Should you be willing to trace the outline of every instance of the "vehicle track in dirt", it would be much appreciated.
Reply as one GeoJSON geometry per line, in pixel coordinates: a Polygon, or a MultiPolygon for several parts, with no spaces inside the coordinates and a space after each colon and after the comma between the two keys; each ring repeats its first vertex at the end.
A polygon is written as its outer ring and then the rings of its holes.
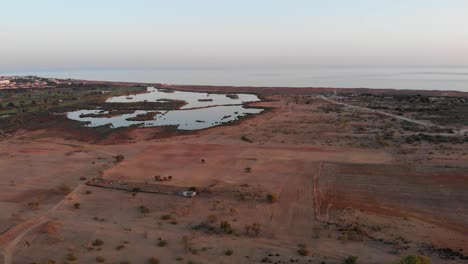
{"type": "Polygon", "coordinates": [[[0,236],[0,244],[1,252],[3,256],[3,260],[2,264],[12,264],[13,255],[17,244],[30,232],[36,228],[44,224],[53,219],[52,215],[58,207],[59,207],[64,203],[73,195],[83,188],[84,184],[80,184],[68,194],[58,203],[48,210],[42,214],[35,217],[29,219],[21,223],[10,228],[4,232],[0,236]]]}
{"type": "MultiPolygon", "coordinates": [[[[351,108],[364,111],[371,112],[382,115],[408,122],[427,127],[437,127],[443,129],[452,129],[452,128],[444,126],[437,125],[413,119],[406,117],[401,116],[378,110],[349,104],[341,102],[335,101],[329,98],[322,95],[316,96],[321,99],[331,103],[337,105],[345,106],[351,108]]],[[[455,134],[465,134],[468,130],[464,129],[466,130],[454,130],[455,134]]]]}

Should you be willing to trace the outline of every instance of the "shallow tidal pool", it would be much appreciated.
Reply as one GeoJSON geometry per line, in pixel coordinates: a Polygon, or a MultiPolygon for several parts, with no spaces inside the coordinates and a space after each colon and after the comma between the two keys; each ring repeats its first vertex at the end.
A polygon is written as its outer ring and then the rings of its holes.
{"type": "Polygon", "coordinates": [[[124,96],[111,97],[105,102],[115,103],[156,102],[163,102],[169,100],[181,100],[187,102],[184,106],[176,110],[138,110],[131,113],[116,115],[109,115],[109,112],[98,109],[90,110],[80,110],[67,113],[67,118],[81,122],[85,122],[85,126],[90,127],[109,125],[114,128],[133,126],[149,127],[162,126],[176,126],[181,130],[196,130],[203,129],[234,121],[249,114],[256,114],[261,113],[265,109],[257,108],[248,108],[244,106],[244,103],[261,101],[256,95],[250,94],[219,94],[190,92],[170,91],[148,87],[146,93],[124,96]],[[138,117],[150,114],[150,120],[138,120],[138,117]]]}

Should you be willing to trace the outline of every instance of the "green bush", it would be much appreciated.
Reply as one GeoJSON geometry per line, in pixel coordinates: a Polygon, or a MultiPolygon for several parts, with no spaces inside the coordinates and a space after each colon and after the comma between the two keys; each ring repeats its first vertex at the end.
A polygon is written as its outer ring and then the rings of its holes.
{"type": "Polygon", "coordinates": [[[350,256],[348,257],[344,260],[344,264],[356,264],[357,262],[358,257],[356,256],[350,256]]]}
{"type": "Polygon", "coordinates": [[[398,261],[394,262],[394,264],[431,264],[431,262],[429,258],[425,256],[417,255],[411,255],[404,257],[398,261]]]}

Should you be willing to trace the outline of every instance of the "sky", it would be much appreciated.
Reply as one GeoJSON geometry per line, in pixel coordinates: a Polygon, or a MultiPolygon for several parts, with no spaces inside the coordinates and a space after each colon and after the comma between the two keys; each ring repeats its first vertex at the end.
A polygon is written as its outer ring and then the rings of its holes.
{"type": "Polygon", "coordinates": [[[0,0],[0,70],[7,71],[30,70],[138,68],[228,68],[267,67],[271,68],[364,66],[468,66],[468,0],[249,0],[132,0],[83,0],[75,1],[53,0],[0,0]]]}

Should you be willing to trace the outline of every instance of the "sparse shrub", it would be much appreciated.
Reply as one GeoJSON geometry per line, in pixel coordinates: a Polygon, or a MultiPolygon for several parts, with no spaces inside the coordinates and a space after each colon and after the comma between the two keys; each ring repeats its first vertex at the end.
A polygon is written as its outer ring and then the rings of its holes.
{"type": "Polygon", "coordinates": [[[192,254],[196,254],[197,252],[197,251],[193,246],[189,237],[187,236],[183,236],[182,239],[182,243],[184,247],[185,250],[191,252],[192,254]]]}
{"type": "Polygon", "coordinates": [[[121,250],[125,249],[125,245],[118,245],[116,248],[116,250],[120,251],[121,250]]]}
{"type": "Polygon", "coordinates": [[[62,193],[67,194],[71,192],[71,188],[67,185],[65,184],[63,184],[58,187],[58,191],[62,193]]]}
{"type": "Polygon", "coordinates": [[[298,254],[302,256],[306,256],[309,255],[309,251],[307,249],[305,244],[299,244],[298,247],[299,245],[299,249],[297,251],[298,254]]]}
{"type": "Polygon", "coordinates": [[[101,239],[97,239],[93,241],[92,244],[94,246],[100,246],[104,244],[104,243],[101,239]]]}
{"type": "Polygon", "coordinates": [[[358,257],[356,256],[350,256],[346,258],[343,263],[346,264],[356,264],[357,262],[358,257]]]}
{"type": "Polygon", "coordinates": [[[376,143],[380,145],[386,147],[384,146],[389,146],[389,144],[386,140],[385,142],[384,136],[383,138],[381,135],[376,135],[375,137],[376,143]]]}
{"type": "Polygon", "coordinates": [[[221,221],[220,224],[220,230],[225,233],[229,234],[233,233],[233,230],[229,222],[225,221],[221,221]]]}
{"type": "Polygon", "coordinates": [[[393,263],[396,264],[431,264],[431,262],[429,258],[425,256],[417,255],[410,255],[408,256],[402,258],[402,259],[395,262],[393,263]]]}
{"type": "Polygon", "coordinates": [[[342,106],[340,105],[333,105],[327,104],[329,105],[324,105],[319,107],[319,111],[320,110],[323,112],[327,113],[332,112],[341,113],[341,110],[342,106]]]}
{"type": "Polygon", "coordinates": [[[97,257],[96,258],[96,262],[102,263],[105,262],[105,258],[103,256],[99,256],[97,257]]]}
{"type": "Polygon", "coordinates": [[[193,226],[192,227],[193,230],[204,230],[210,232],[214,232],[216,228],[208,223],[206,222],[202,222],[193,226]]]}
{"type": "Polygon", "coordinates": [[[38,201],[33,201],[28,203],[28,207],[34,210],[38,210],[40,207],[40,202],[38,201]]]}
{"type": "Polygon", "coordinates": [[[148,259],[147,263],[150,264],[158,264],[160,263],[159,259],[155,258],[156,257],[152,257],[148,259]]]}
{"type": "Polygon", "coordinates": [[[247,142],[252,143],[252,142],[247,136],[243,135],[239,138],[242,140],[247,142]]]}
{"type": "Polygon", "coordinates": [[[303,248],[299,248],[297,251],[299,255],[303,256],[307,256],[309,253],[307,249],[303,248]]]}
{"type": "Polygon", "coordinates": [[[210,223],[214,223],[218,220],[216,215],[213,214],[209,214],[207,218],[210,223]]]}
{"type": "Polygon", "coordinates": [[[85,177],[80,177],[80,180],[83,181],[87,180],[87,178],[85,177]]]}
{"type": "Polygon", "coordinates": [[[268,202],[273,203],[277,202],[278,199],[276,195],[274,194],[268,194],[267,193],[266,198],[268,201],[268,202]]]}
{"type": "Polygon", "coordinates": [[[249,173],[253,170],[249,167],[247,167],[243,170],[247,173],[249,173]]]}
{"type": "Polygon", "coordinates": [[[261,225],[258,223],[254,223],[251,225],[245,225],[245,229],[246,235],[250,235],[251,233],[256,236],[258,236],[260,232],[261,228],[261,225]]]}
{"type": "Polygon", "coordinates": [[[81,205],[80,203],[74,203],[73,207],[76,209],[80,209],[81,205]]]}
{"type": "Polygon", "coordinates": [[[89,190],[88,190],[84,193],[87,195],[89,195],[93,192],[89,190]]]}
{"type": "Polygon", "coordinates": [[[73,261],[77,260],[77,257],[72,253],[68,253],[66,257],[66,260],[69,261],[73,261]]]}
{"type": "Polygon", "coordinates": [[[163,240],[160,240],[157,245],[159,246],[157,247],[165,247],[167,245],[167,241],[163,240]]]}
{"type": "Polygon", "coordinates": [[[173,217],[169,214],[165,214],[161,216],[161,220],[169,220],[173,217]]]}
{"type": "Polygon", "coordinates": [[[148,208],[145,206],[142,205],[138,207],[138,210],[143,214],[148,214],[150,212],[149,208],[148,208]]]}
{"type": "Polygon", "coordinates": [[[115,163],[119,163],[123,161],[125,158],[122,154],[120,154],[114,157],[115,161],[115,163]]]}
{"type": "Polygon", "coordinates": [[[205,163],[205,159],[201,159],[201,163],[205,163]]]}
{"type": "Polygon", "coordinates": [[[136,193],[141,191],[141,188],[137,187],[136,187],[132,189],[132,192],[136,193]]]}
{"type": "Polygon", "coordinates": [[[261,225],[258,223],[253,223],[252,228],[253,233],[254,231],[255,236],[258,236],[260,232],[261,228],[261,225]]]}
{"type": "Polygon", "coordinates": [[[229,249],[228,249],[224,251],[224,254],[227,256],[231,256],[233,254],[233,250],[229,249]]]}

